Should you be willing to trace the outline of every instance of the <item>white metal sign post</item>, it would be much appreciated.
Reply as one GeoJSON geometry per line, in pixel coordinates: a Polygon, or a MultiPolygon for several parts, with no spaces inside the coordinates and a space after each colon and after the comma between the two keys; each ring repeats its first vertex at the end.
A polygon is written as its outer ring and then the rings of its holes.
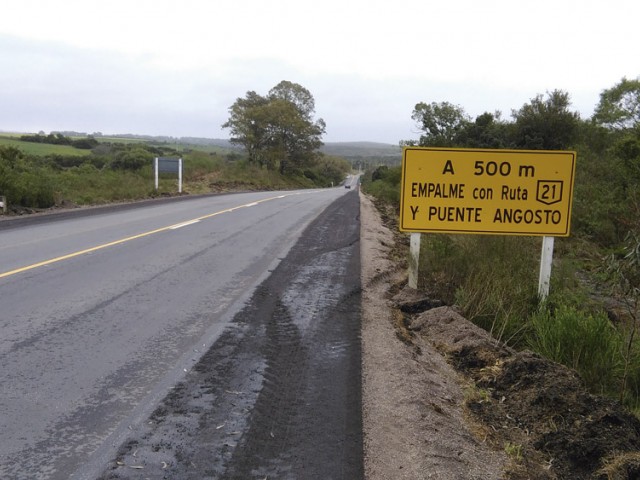
{"type": "Polygon", "coordinates": [[[539,276],[538,295],[542,300],[546,300],[549,294],[550,281],[553,257],[554,241],[554,237],[548,237],[543,237],[539,276]]]}
{"type": "Polygon", "coordinates": [[[418,287],[419,260],[421,237],[421,233],[410,233],[410,252],[408,286],[413,289],[417,289],[418,287]]]}

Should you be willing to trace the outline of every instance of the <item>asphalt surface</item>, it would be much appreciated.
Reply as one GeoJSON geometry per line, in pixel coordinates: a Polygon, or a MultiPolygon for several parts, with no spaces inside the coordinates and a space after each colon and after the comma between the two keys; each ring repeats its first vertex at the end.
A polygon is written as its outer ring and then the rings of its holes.
{"type": "MultiPolygon", "coordinates": [[[[363,459],[361,397],[359,204],[357,192],[353,192],[336,200],[311,224],[269,277],[264,281],[210,349],[159,404],[149,417],[132,426],[130,433],[116,455],[109,459],[99,479],[356,479],[363,478],[363,459]]],[[[85,478],[80,470],[73,478],[85,478]]]]}
{"type": "Polygon", "coordinates": [[[190,199],[166,203],[39,217],[28,220],[0,222],[0,442],[0,479],[40,479],[97,478],[136,427],[145,423],[168,392],[177,392],[177,386],[219,337],[256,290],[296,242],[306,225],[335,200],[353,196],[345,188],[316,191],[254,193],[190,199]]]}

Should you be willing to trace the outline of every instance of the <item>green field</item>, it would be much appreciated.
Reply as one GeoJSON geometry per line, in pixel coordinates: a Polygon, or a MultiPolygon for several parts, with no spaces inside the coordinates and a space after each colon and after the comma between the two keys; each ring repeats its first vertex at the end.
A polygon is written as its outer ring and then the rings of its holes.
{"type": "Polygon", "coordinates": [[[110,143],[133,144],[145,144],[150,143],[148,140],[129,137],[102,136],[95,138],[101,143],[110,143]]]}
{"type": "Polygon", "coordinates": [[[101,136],[95,138],[101,143],[140,144],[147,144],[153,146],[170,148],[174,149],[178,152],[183,152],[192,150],[196,150],[208,153],[214,153],[223,155],[231,152],[231,149],[220,146],[209,144],[200,144],[190,143],[181,139],[176,139],[175,142],[160,140],[156,140],[152,138],[118,137],[116,136],[101,136]]]}
{"type": "MultiPolygon", "coordinates": [[[[211,142],[207,139],[176,138],[166,137],[137,137],[128,135],[122,136],[113,135],[94,137],[98,142],[106,144],[139,145],[149,145],[155,147],[173,149],[177,152],[186,152],[197,150],[212,154],[226,155],[234,151],[228,146],[224,146],[211,142]]],[[[81,156],[90,155],[90,151],[66,145],[58,145],[20,141],[19,137],[28,133],[21,133],[1,132],[0,137],[0,145],[12,146],[18,148],[27,155],[43,156],[55,154],[66,156],[70,155],[81,156]]],[[[67,135],[67,137],[74,140],[87,137],[84,135],[67,135]]]]}
{"type": "Polygon", "coordinates": [[[26,154],[31,155],[44,156],[48,155],[81,156],[86,156],[90,154],[90,150],[74,148],[74,147],[66,145],[55,145],[20,141],[18,134],[4,134],[0,134],[0,145],[7,146],[16,147],[26,154]]]}

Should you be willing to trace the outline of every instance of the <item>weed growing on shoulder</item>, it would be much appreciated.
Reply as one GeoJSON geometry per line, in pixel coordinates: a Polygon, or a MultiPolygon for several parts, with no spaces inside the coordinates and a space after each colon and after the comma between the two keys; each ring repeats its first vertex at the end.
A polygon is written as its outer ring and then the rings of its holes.
{"type": "Polygon", "coordinates": [[[507,455],[512,459],[517,462],[523,461],[523,446],[519,444],[514,444],[510,442],[506,442],[504,446],[504,450],[507,455]]]}

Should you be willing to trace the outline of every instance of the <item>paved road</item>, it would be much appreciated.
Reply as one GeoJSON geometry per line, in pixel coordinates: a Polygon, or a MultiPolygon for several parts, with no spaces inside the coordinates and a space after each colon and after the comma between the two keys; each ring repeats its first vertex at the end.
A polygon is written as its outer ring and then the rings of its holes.
{"type": "MultiPolygon", "coordinates": [[[[311,192],[260,193],[214,197],[170,203],[9,228],[0,225],[0,359],[2,367],[0,374],[0,478],[70,478],[93,478],[140,426],[164,415],[156,407],[170,400],[187,378],[199,370],[193,368],[215,342],[240,329],[236,314],[247,311],[245,305],[258,285],[275,269],[301,234],[302,230],[329,205],[358,201],[356,195],[344,195],[346,188],[311,192]]],[[[283,351],[275,342],[272,354],[264,353],[251,376],[256,394],[268,387],[269,357],[283,351]]],[[[167,468],[181,466],[179,454],[158,464],[165,467],[156,478],[181,478],[177,470],[170,474],[167,468]]],[[[307,312],[305,306],[289,299],[295,314],[307,312]]],[[[330,268],[344,271],[339,257],[330,268]]],[[[248,403],[245,411],[258,411],[258,404],[248,403]]],[[[354,218],[342,218],[346,223],[358,223],[354,218]]],[[[206,355],[222,355],[215,348],[206,355]]],[[[332,231],[333,225],[326,223],[323,230],[332,231]]],[[[226,467],[214,465],[220,475],[226,467]]],[[[311,282],[302,293],[309,294],[311,282]]],[[[333,476],[323,478],[354,478],[333,476]]]]}

